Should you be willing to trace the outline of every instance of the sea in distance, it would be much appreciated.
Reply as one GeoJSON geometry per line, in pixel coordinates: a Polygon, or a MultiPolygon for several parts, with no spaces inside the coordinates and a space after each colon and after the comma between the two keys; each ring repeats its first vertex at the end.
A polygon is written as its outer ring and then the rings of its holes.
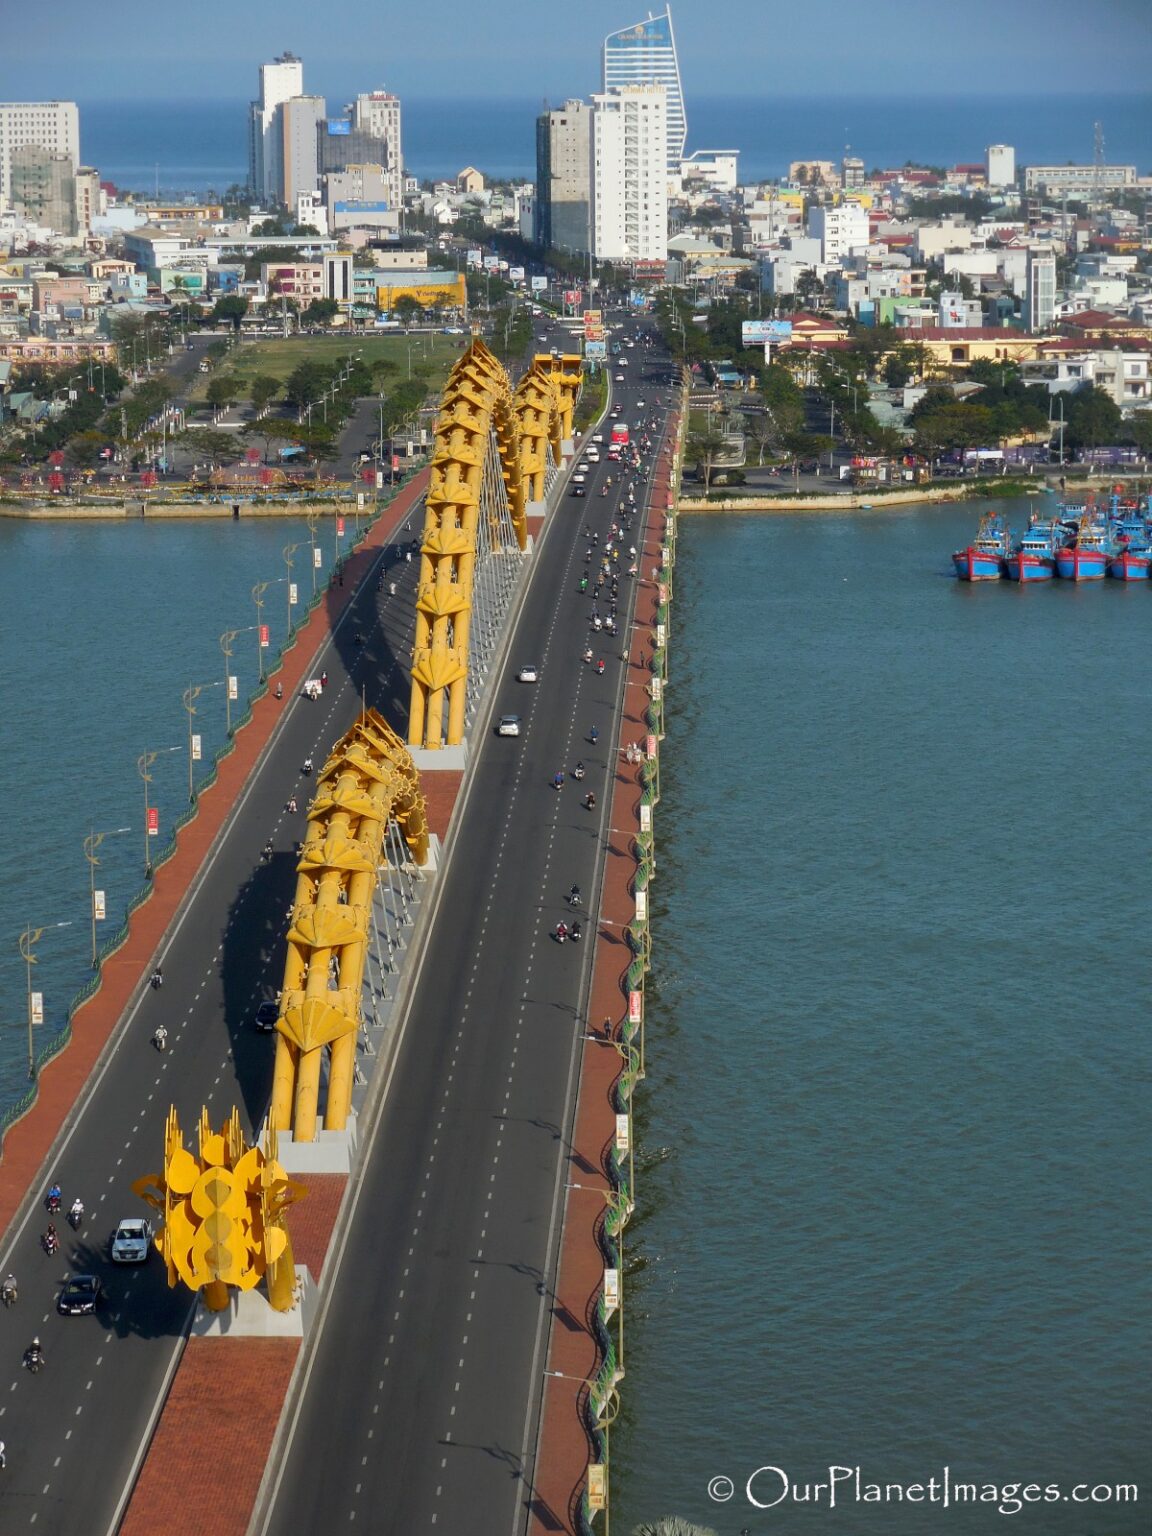
{"type": "MultiPolygon", "coordinates": [[[[1095,121],[1103,124],[1107,160],[1135,164],[1144,175],[1152,168],[1152,95],[1127,92],[1112,97],[1061,95],[1021,97],[778,97],[694,97],[688,100],[689,148],[741,150],[740,175],[745,183],[784,176],[793,159],[838,159],[848,151],[864,160],[866,167],[899,165],[908,160],[946,165],[981,161],[988,143],[1014,144],[1018,163],[1092,162],[1095,121]]],[[[241,100],[81,101],[81,143],[84,160],[98,167],[103,178],[131,191],[169,196],[202,195],[247,180],[247,104],[241,100]]],[[[535,179],[534,121],[544,104],[538,99],[403,99],[403,151],[408,171],[422,179],[453,178],[465,164],[474,164],[492,177],[535,179]]]]}

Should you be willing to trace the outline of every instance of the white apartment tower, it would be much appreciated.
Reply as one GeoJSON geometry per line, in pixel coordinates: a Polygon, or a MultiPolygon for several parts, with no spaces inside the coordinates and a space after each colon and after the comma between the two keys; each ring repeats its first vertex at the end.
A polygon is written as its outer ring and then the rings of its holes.
{"type": "Polygon", "coordinates": [[[69,156],[73,173],[80,166],[79,123],[78,107],[75,102],[54,101],[50,102],[0,102],[0,207],[8,207],[11,194],[11,157],[14,151],[27,147],[43,150],[50,157],[69,156]]]}
{"type": "Polygon", "coordinates": [[[997,144],[988,146],[986,150],[986,175],[987,183],[990,188],[1014,186],[1016,179],[1015,150],[1013,146],[997,144]]]}
{"type": "Polygon", "coordinates": [[[809,210],[807,232],[809,237],[821,241],[821,263],[829,265],[839,265],[854,250],[866,248],[869,242],[869,219],[867,211],[857,203],[844,203],[836,206],[814,206],[809,210]]]}
{"type": "Polygon", "coordinates": [[[265,201],[280,201],[283,189],[282,131],[277,111],[284,102],[303,95],[303,62],[288,51],[271,62],[260,66],[260,97],[250,104],[249,133],[249,182],[255,197],[265,201]]]}
{"type": "Polygon", "coordinates": [[[630,85],[592,96],[590,152],[593,252],[598,259],[621,262],[667,260],[668,197],[666,95],[663,85],[630,85]]]}
{"type": "Polygon", "coordinates": [[[1054,251],[1049,248],[1031,247],[1027,250],[1023,315],[1026,330],[1033,335],[1051,329],[1055,317],[1056,299],[1056,259],[1054,251]]]}
{"type": "Polygon", "coordinates": [[[293,97],[280,104],[279,113],[281,181],[275,192],[276,201],[290,209],[294,208],[300,195],[317,192],[319,186],[318,167],[317,125],[325,120],[326,100],[319,96],[302,95],[293,97]]]}
{"type": "Polygon", "coordinates": [[[602,83],[604,92],[630,85],[662,85],[666,92],[666,172],[678,181],[686,142],[686,117],[670,10],[667,6],[663,13],[609,35],[604,42],[602,52],[602,83]]]}

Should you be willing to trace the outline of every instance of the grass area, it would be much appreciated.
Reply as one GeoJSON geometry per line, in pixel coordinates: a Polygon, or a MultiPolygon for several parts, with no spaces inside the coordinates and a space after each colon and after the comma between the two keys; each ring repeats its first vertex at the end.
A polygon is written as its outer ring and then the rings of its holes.
{"type": "Polygon", "coordinates": [[[250,381],[259,373],[285,381],[302,361],[308,360],[331,364],[343,361],[351,353],[358,353],[369,364],[377,360],[391,360],[396,368],[387,378],[393,385],[409,377],[409,363],[413,372],[425,371],[432,389],[441,385],[462,350],[461,343],[471,338],[423,332],[410,337],[372,334],[309,336],[245,340],[228,352],[211,374],[200,375],[191,393],[194,399],[203,399],[209,380],[222,372],[240,380],[244,394],[250,381]]]}

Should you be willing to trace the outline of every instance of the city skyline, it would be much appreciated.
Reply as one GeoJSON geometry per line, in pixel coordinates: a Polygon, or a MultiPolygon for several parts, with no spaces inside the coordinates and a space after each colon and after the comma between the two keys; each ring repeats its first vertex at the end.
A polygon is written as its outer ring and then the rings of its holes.
{"type": "MultiPolygon", "coordinates": [[[[635,23],[660,7],[621,0],[586,0],[577,28],[541,27],[539,10],[527,0],[506,0],[495,31],[472,5],[443,0],[434,39],[418,12],[402,12],[384,24],[374,0],[351,0],[341,9],[341,30],[301,0],[247,0],[242,53],[234,42],[235,8],[230,0],[202,0],[195,35],[157,34],[153,10],[141,0],[120,0],[116,30],[90,30],[90,9],[76,0],[56,0],[51,30],[34,7],[5,5],[5,57],[0,66],[0,100],[250,98],[254,65],[287,49],[306,59],[311,90],[334,98],[384,86],[412,99],[457,94],[466,98],[506,98],[532,91],[557,101],[598,88],[601,43],[608,33],[635,23]],[[71,58],[61,43],[73,31],[79,41],[71,58]],[[448,54],[437,43],[444,35],[456,40],[448,54]]],[[[1152,64],[1152,39],[1146,0],[1013,0],[968,0],[961,13],[937,0],[874,0],[865,13],[847,0],[827,0],[816,37],[807,13],[770,13],[756,0],[730,0],[723,27],[703,0],[681,0],[672,6],[686,100],[697,94],[801,96],[841,92],[879,96],[895,90],[914,97],[949,92],[1006,96],[1117,90],[1144,95],[1152,64]]]]}

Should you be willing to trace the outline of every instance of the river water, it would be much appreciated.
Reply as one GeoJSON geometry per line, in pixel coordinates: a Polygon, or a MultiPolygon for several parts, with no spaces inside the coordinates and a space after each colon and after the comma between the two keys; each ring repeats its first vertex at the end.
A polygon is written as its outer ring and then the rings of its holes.
{"type": "MultiPolygon", "coordinates": [[[[1148,691],[1140,658],[1152,616],[1152,593],[1140,586],[967,587],[952,580],[948,555],[976,526],[972,507],[894,512],[681,519],[670,730],[664,752],[648,1083],[641,1094],[642,1218],[631,1228],[625,1411],[614,1432],[614,1531],[674,1511],[722,1532],[981,1533],[1008,1519],[990,1507],[784,1503],[769,1513],[708,1498],[708,1480],[775,1464],[800,1485],[841,1464],[893,1485],[943,1476],[984,1484],[1152,1481],[1147,1478],[1149,1253],[1148,863],[1152,836],[1142,802],[1148,691]]],[[[303,595],[312,590],[302,521],[83,524],[0,521],[0,649],[7,837],[0,844],[0,1108],[27,1086],[25,978],[16,943],[24,924],[46,925],[34,981],[46,996],[45,1039],[90,973],[85,833],[129,827],[99,849],[111,926],[141,882],[144,842],[139,754],[152,749],[162,844],[187,801],[185,687],[224,679],[220,632],[255,623],[252,583],[282,578],[290,542],[303,595]]],[[[1014,1518],[1041,1536],[1123,1536],[1147,1527],[1142,1507],[1033,1505],[1014,1518]]],[[[198,702],[205,763],[224,738],[223,687],[206,687],[198,702]]],[[[241,700],[257,678],[256,636],[235,640],[241,700]]],[[[286,588],[265,593],[274,649],[286,632],[286,588]]],[[[326,564],[336,541],[328,520],[318,534],[326,564]]],[[[781,1486],[768,1474],[753,1491],[767,1501],[781,1486]]]]}
{"type": "Polygon", "coordinates": [[[653,986],[641,1120],[640,1221],[630,1229],[627,1378],[613,1439],[614,1532],[673,1512],[722,1533],[874,1532],[897,1536],[1023,1528],[1044,1536],[1120,1536],[1148,1529],[1150,1220],[1149,823],[1143,812],[1149,691],[1142,658],[1152,620],[1152,592],[1144,585],[969,586],[951,579],[949,553],[975,530],[975,508],[681,519],[669,728],[663,754],[653,986]],[[829,1466],[860,1468],[863,1484],[925,1484],[924,1493],[857,1503],[843,1482],[836,1505],[803,1485],[829,1481],[829,1466]],[[1075,1502],[1074,1485],[1139,1483],[1144,1505],[1075,1502]],[[977,1485],[982,1502],[942,1508],[926,1485],[949,1478],[977,1485]],[[1015,1483],[1059,1487],[1016,1514],[989,1490],[1015,1483]],[[709,1481],[728,1477],[733,1497],[709,1497],[709,1481]]]}
{"type": "MultiPolygon", "coordinates": [[[[126,903],[144,883],[144,784],[136,766],[142,753],[156,752],[148,800],[160,813],[154,848],[169,843],[175,818],[188,810],[189,722],[183,703],[184,689],[202,685],[193,728],[202,738],[202,759],[192,765],[196,780],[204,776],[226,735],[224,631],[237,629],[230,670],[238,679],[237,719],[259,677],[254,583],[268,581],[261,617],[270,628],[265,667],[283,643],[288,627],[287,545],[298,545],[291,558],[302,613],[312,591],[311,545],[303,517],[229,520],[88,522],[0,520],[0,674],[4,703],[0,782],[4,791],[6,834],[0,846],[0,1115],[28,1086],[27,976],[17,943],[25,926],[43,927],[31,986],[44,995],[44,1024],[34,1031],[34,1052],[62,1026],[69,1002],[92,975],[88,870],[83,844],[89,831],[111,833],[97,851],[96,887],[105,891],[107,915],[97,940],[121,925],[126,903]]],[[[335,520],[323,518],[315,535],[324,566],[315,572],[322,589],[336,551],[335,520]]],[[[354,531],[350,514],[344,544],[354,531]]]]}

